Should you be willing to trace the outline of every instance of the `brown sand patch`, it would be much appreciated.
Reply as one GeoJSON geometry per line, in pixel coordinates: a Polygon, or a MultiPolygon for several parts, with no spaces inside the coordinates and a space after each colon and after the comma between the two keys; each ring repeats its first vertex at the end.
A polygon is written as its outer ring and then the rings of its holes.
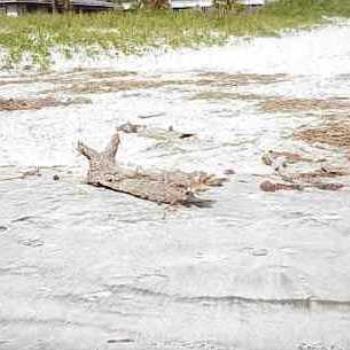
{"type": "Polygon", "coordinates": [[[10,85],[21,85],[34,83],[40,80],[36,79],[37,78],[28,78],[22,77],[24,78],[12,78],[0,79],[0,87],[10,85]]]}
{"type": "Polygon", "coordinates": [[[160,83],[159,81],[150,81],[130,80],[121,80],[96,81],[82,83],[78,83],[70,85],[66,90],[75,93],[102,93],[127,91],[131,90],[149,88],[154,88],[164,86],[164,83],[160,83]]]}
{"type": "Polygon", "coordinates": [[[83,70],[75,70],[69,72],[51,73],[47,73],[32,75],[34,74],[25,75],[17,77],[4,77],[0,78],[0,86],[13,85],[17,85],[37,83],[57,83],[61,82],[65,84],[80,82],[84,83],[87,79],[104,79],[123,78],[133,76],[137,74],[135,72],[127,71],[117,71],[83,70]]]}
{"type": "Polygon", "coordinates": [[[350,98],[338,98],[318,99],[286,98],[280,97],[282,98],[270,98],[265,101],[261,102],[260,107],[266,112],[279,112],[298,111],[321,110],[350,110],[350,98]]]}
{"type": "Polygon", "coordinates": [[[340,121],[336,121],[328,122],[326,125],[318,127],[300,130],[295,133],[295,138],[311,144],[320,143],[327,144],[331,146],[349,148],[350,146],[350,120],[342,120],[340,121]]]}
{"type": "Polygon", "coordinates": [[[5,111],[28,110],[38,110],[43,108],[61,106],[67,106],[73,104],[84,104],[92,102],[85,98],[78,97],[69,99],[65,101],[61,101],[51,96],[46,97],[33,99],[0,99],[0,111],[5,111]]]}
{"type": "Polygon", "coordinates": [[[285,81],[290,79],[289,75],[283,74],[251,74],[247,73],[231,74],[223,72],[210,72],[208,73],[201,73],[198,75],[200,78],[197,84],[204,85],[209,84],[219,86],[238,86],[255,85],[259,84],[264,85],[277,83],[285,81]]]}
{"type": "Polygon", "coordinates": [[[350,174],[350,168],[347,169],[338,167],[329,167],[325,166],[318,169],[306,172],[286,173],[282,175],[280,172],[280,174],[283,179],[284,177],[290,181],[300,180],[303,181],[310,182],[316,179],[334,178],[344,176],[349,176],[350,174]]]}
{"type": "Polygon", "coordinates": [[[103,80],[83,82],[76,83],[69,86],[63,86],[62,89],[70,92],[77,93],[101,93],[118,92],[134,90],[142,89],[157,88],[180,85],[191,84],[195,81],[191,80],[159,80],[151,79],[147,80],[125,79],[115,79],[111,80],[103,80]]]}
{"type": "MultiPolygon", "coordinates": [[[[52,73],[40,75],[26,75],[14,78],[8,77],[4,79],[0,79],[0,86],[39,83],[61,83],[59,90],[76,93],[103,93],[125,91],[141,89],[158,88],[169,86],[182,86],[187,85],[206,86],[223,87],[242,86],[253,84],[270,84],[282,81],[287,80],[289,76],[282,74],[270,75],[248,74],[229,74],[221,72],[202,73],[191,79],[161,79],[157,77],[141,79],[136,77],[136,73],[131,71],[83,70],[77,70],[72,72],[60,73],[52,73]]],[[[251,94],[237,94],[236,96],[232,95],[231,98],[253,100],[261,100],[262,96],[251,94]]],[[[204,95],[196,97],[199,99],[205,99],[204,95]]],[[[218,94],[212,98],[220,98],[218,94]]],[[[223,98],[229,98],[228,94],[223,98]]]]}
{"type": "Polygon", "coordinates": [[[350,75],[349,73],[345,73],[343,74],[339,74],[335,76],[336,81],[337,80],[346,81],[350,80],[350,75]]]}
{"type": "Polygon", "coordinates": [[[40,109],[45,107],[56,106],[60,104],[60,102],[54,98],[52,97],[44,97],[46,98],[41,98],[33,100],[29,100],[11,99],[4,100],[4,99],[0,100],[0,111],[5,111],[26,110],[33,110],[40,109]]]}
{"type": "Polygon", "coordinates": [[[191,97],[190,96],[190,100],[204,100],[208,101],[209,100],[219,101],[224,100],[234,100],[251,101],[255,101],[259,100],[266,99],[266,96],[250,93],[242,94],[244,93],[219,92],[221,91],[204,91],[199,93],[198,93],[191,97]]]}
{"type": "MultiPolygon", "coordinates": [[[[176,87],[188,85],[202,86],[227,87],[242,85],[257,84],[268,84],[277,82],[287,79],[287,76],[281,74],[277,75],[238,74],[214,73],[199,74],[197,77],[189,79],[160,79],[159,77],[147,78],[137,78],[135,72],[92,71],[82,71],[68,74],[61,76],[51,76],[41,80],[47,82],[62,82],[60,90],[73,93],[101,93],[118,92],[142,89],[153,89],[171,86],[176,87]]],[[[231,95],[231,98],[244,99],[262,99],[262,97],[254,94],[231,95]]],[[[204,95],[195,97],[196,99],[205,99],[204,95]]],[[[227,94],[224,98],[230,98],[227,94]]]]}
{"type": "MultiPolygon", "coordinates": [[[[110,76],[110,72],[95,72],[88,75],[97,80],[89,81],[81,81],[74,83],[69,86],[62,86],[62,89],[75,93],[103,93],[125,91],[140,89],[159,88],[169,86],[182,86],[186,85],[207,86],[226,87],[254,84],[269,84],[278,82],[287,79],[287,76],[282,74],[272,75],[244,74],[211,73],[199,74],[196,79],[147,79],[130,79],[131,72],[124,76],[110,76]]],[[[237,94],[231,96],[231,98],[253,100],[267,98],[253,94],[237,94]]],[[[206,94],[195,96],[195,99],[204,99],[206,94]]],[[[211,98],[220,98],[219,94],[214,94],[211,98]]],[[[229,95],[226,94],[223,98],[229,98],[229,95]]]]}
{"type": "Polygon", "coordinates": [[[85,71],[85,76],[87,76],[96,79],[100,79],[117,78],[135,76],[136,74],[136,72],[128,71],[103,71],[96,70],[92,71],[85,71]]]}

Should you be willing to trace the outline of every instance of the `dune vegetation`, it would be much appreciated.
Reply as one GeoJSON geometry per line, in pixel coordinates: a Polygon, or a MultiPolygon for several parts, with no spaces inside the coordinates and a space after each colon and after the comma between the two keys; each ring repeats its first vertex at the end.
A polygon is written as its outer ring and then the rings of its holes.
{"type": "Polygon", "coordinates": [[[159,47],[166,48],[193,47],[217,45],[222,45],[234,36],[278,35],[281,31],[296,28],[307,28],[327,21],[334,17],[350,17],[350,2],[342,0],[279,0],[251,13],[239,7],[220,6],[207,12],[202,12],[197,10],[173,11],[167,9],[159,10],[142,9],[125,12],[118,11],[89,14],[77,14],[73,13],[59,14],[29,14],[15,18],[0,16],[0,48],[4,53],[0,63],[1,67],[10,67],[21,61],[24,55],[30,55],[33,65],[44,69],[50,66],[52,49],[56,48],[68,56],[78,50],[85,49],[89,55],[98,53],[104,50],[110,50],[118,54],[142,54],[146,49],[159,47]]]}

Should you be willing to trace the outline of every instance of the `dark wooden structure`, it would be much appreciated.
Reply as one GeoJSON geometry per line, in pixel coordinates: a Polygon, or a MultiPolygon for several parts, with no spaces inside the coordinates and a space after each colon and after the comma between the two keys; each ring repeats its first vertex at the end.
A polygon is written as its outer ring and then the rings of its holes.
{"type": "Polygon", "coordinates": [[[145,3],[149,3],[153,8],[161,7],[165,4],[168,4],[164,6],[175,10],[192,8],[205,9],[213,7],[215,3],[220,4],[228,1],[244,5],[251,9],[259,7],[264,4],[275,0],[158,0],[75,0],[0,0],[0,14],[2,12],[10,16],[17,16],[29,12],[63,12],[68,11],[79,12],[83,12],[107,10],[128,10],[142,7],[145,3]],[[158,6],[158,1],[162,5],[158,6]]]}
{"type": "Polygon", "coordinates": [[[139,0],[0,0],[0,12],[9,16],[17,16],[29,12],[43,12],[47,13],[56,12],[63,12],[67,11],[82,12],[108,10],[127,10],[135,8],[139,6],[139,0]]]}

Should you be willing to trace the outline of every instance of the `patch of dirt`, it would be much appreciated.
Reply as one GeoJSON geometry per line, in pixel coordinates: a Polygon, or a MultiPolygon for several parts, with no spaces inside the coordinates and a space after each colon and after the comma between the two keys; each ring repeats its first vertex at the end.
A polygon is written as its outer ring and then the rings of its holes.
{"type": "Polygon", "coordinates": [[[265,192],[275,192],[281,190],[302,190],[299,185],[293,184],[274,182],[273,182],[269,180],[264,180],[260,185],[260,189],[265,192]]]}
{"type": "Polygon", "coordinates": [[[343,74],[339,74],[335,76],[335,79],[338,80],[345,81],[349,81],[350,79],[350,75],[349,73],[345,73],[343,74]]]}
{"type": "Polygon", "coordinates": [[[139,89],[154,88],[158,88],[172,84],[176,84],[172,81],[152,80],[116,79],[114,80],[109,80],[91,81],[74,83],[69,86],[63,86],[62,89],[73,93],[83,93],[87,94],[94,93],[100,93],[119,92],[139,89]]]}
{"type": "Polygon", "coordinates": [[[32,100],[10,99],[5,100],[5,99],[0,100],[0,111],[5,111],[26,110],[33,110],[40,109],[45,107],[56,106],[60,104],[60,102],[54,98],[52,97],[44,97],[46,98],[41,98],[32,100]]]}
{"type": "MultiPolygon", "coordinates": [[[[229,74],[221,72],[202,73],[191,79],[161,79],[160,77],[146,78],[137,78],[135,72],[129,71],[114,71],[82,70],[71,71],[73,72],[61,73],[52,73],[40,75],[25,75],[15,78],[0,79],[0,86],[39,83],[60,83],[59,90],[74,93],[103,93],[125,91],[141,89],[158,88],[169,86],[183,86],[187,85],[221,87],[244,86],[254,84],[269,84],[276,83],[290,79],[287,75],[282,74],[270,75],[248,74],[229,74]]],[[[222,93],[221,98],[231,98],[253,100],[260,100],[265,97],[252,94],[232,94],[231,96],[222,93]]],[[[214,94],[211,98],[220,99],[220,93],[214,94]]],[[[193,99],[206,99],[205,92],[204,94],[193,99]]],[[[55,90],[47,91],[45,93],[53,93],[58,90],[56,86],[55,90]]]]}
{"type": "Polygon", "coordinates": [[[138,73],[131,71],[102,71],[97,70],[93,71],[86,71],[84,75],[95,79],[104,79],[122,77],[127,77],[134,76],[138,73]]]}
{"type": "MultiPolygon", "coordinates": [[[[153,78],[149,79],[135,78],[130,78],[134,72],[128,72],[124,75],[121,75],[120,72],[96,72],[89,72],[84,79],[80,79],[73,81],[65,81],[60,89],[74,93],[104,93],[126,91],[140,89],[158,88],[170,86],[182,86],[186,85],[222,87],[255,84],[270,84],[286,80],[287,76],[282,74],[274,75],[240,74],[212,73],[200,74],[194,79],[167,79],[153,78]],[[91,77],[93,80],[86,79],[91,77]]],[[[248,99],[261,99],[261,96],[250,94],[243,95],[236,94],[235,98],[248,99]]],[[[196,97],[199,98],[205,98],[205,95],[196,97]]],[[[224,97],[228,98],[228,94],[224,97]]]]}
{"type": "Polygon", "coordinates": [[[46,97],[33,99],[0,99],[0,111],[5,111],[28,110],[38,110],[43,108],[59,106],[67,106],[73,104],[81,104],[90,103],[91,101],[85,98],[80,97],[74,98],[70,98],[64,101],[55,98],[51,96],[46,97]]]}
{"type": "Polygon", "coordinates": [[[295,180],[312,181],[313,179],[328,178],[333,178],[342,176],[346,176],[350,175],[350,168],[347,169],[343,168],[331,167],[323,166],[325,167],[318,168],[318,169],[307,172],[302,172],[286,174],[281,174],[281,177],[285,177],[289,180],[295,180]]]}
{"type": "Polygon", "coordinates": [[[206,100],[204,101],[213,100],[219,101],[224,100],[233,100],[254,101],[266,99],[266,96],[250,93],[242,94],[244,93],[235,93],[219,91],[204,91],[199,93],[198,93],[191,97],[190,96],[190,100],[206,100]]]}
{"type": "Polygon", "coordinates": [[[277,83],[286,81],[290,79],[289,75],[283,74],[259,74],[249,73],[231,74],[223,72],[211,72],[207,73],[201,73],[198,75],[200,78],[198,82],[200,85],[204,85],[208,84],[222,87],[225,86],[236,86],[259,85],[264,85],[277,83]]]}
{"type": "Polygon", "coordinates": [[[110,71],[88,70],[78,70],[62,73],[51,73],[37,74],[35,75],[31,74],[22,76],[18,78],[6,77],[0,78],[0,86],[11,85],[16,85],[38,83],[52,83],[61,82],[64,84],[79,82],[83,83],[90,79],[105,79],[122,78],[134,76],[137,74],[131,71],[110,71]]]}
{"type": "Polygon", "coordinates": [[[288,98],[280,98],[270,98],[260,103],[261,109],[266,112],[284,112],[293,111],[332,110],[350,110],[350,98],[339,98],[317,99],[288,98]]]}
{"type": "Polygon", "coordinates": [[[8,85],[14,85],[27,84],[35,82],[35,80],[33,79],[25,79],[27,78],[15,79],[8,78],[4,79],[0,79],[0,87],[8,85]]]}
{"type": "Polygon", "coordinates": [[[326,125],[313,128],[303,129],[295,133],[295,138],[311,144],[320,143],[327,144],[331,146],[349,148],[350,146],[350,120],[344,120],[339,121],[333,121],[326,123],[326,125]]]}

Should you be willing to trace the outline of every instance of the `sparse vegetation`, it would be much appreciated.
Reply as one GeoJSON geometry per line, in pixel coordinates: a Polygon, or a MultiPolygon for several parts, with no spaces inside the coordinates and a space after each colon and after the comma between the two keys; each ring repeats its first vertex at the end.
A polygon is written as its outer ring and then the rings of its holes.
{"type": "Polygon", "coordinates": [[[281,0],[265,7],[259,11],[250,14],[240,13],[227,8],[214,10],[209,13],[202,13],[198,11],[187,11],[175,12],[168,10],[141,10],[130,12],[109,12],[83,15],[79,14],[54,15],[30,14],[17,18],[1,17],[0,40],[0,47],[6,50],[6,57],[2,59],[1,66],[10,66],[21,61],[25,54],[30,54],[33,65],[45,68],[50,65],[51,55],[51,49],[57,48],[68,56],[82,48],[87,49],[89,54],[95,54],[102,50],[113,49],[118,53],[129,54],[140,54],[146,49],[160,47],[170,48],[187,47],[197,47],[201,45],[217,45],[224,44],[231,36],[254,35],[277,35],[281,30],[293,28],[303,28],[326,21],[330,17],[337,16],[350,17],[350,2],[341,0],[281,0]]]}

